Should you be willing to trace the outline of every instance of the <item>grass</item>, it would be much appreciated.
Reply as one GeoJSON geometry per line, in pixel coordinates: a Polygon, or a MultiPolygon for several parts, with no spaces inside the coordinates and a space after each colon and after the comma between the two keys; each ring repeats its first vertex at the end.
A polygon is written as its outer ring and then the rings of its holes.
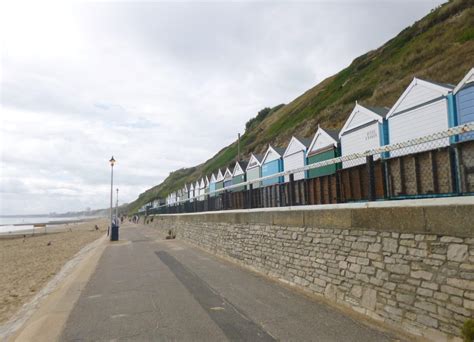
{"type": "MultiPolygon", "coordinates": [[[[287,105],[276,107],[261,120],[252,120],[248,130],[241,136],[241,149],[244,156],[248,156],[251,152],[262,153],[270,143],[276,146],[285,146],[293,134],[305,137],[311,137],[319,124],[328,128],[340,128],[351,111],[356,100],[364,104],[391,107],[414,76],[454,84],[458,82],[472,66],[472,57],[474,53],[474,6],[472,1],[464,0],[455,0],[441,6],[403,31],[379,48],[357,58],[346,68],[307,91],[287,105]]],[[[237,145],[233,142],[204,163],[195,167],[174,172],[160,184],[148,190],[129,206],[129,211],[134,212],[142,205],[158,197],[165,197],[170,192],[183,187],[185,183],[189,183],[229,165],[237,158],[237,145]]]]}

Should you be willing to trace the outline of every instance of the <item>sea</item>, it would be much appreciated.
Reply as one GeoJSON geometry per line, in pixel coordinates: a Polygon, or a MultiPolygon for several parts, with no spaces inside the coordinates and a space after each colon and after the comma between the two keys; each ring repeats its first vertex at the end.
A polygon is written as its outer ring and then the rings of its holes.
{"type": "Polygon", "coordinates": [[[40,216],[24,216],[26,217],[18,216],[12,217],[0,216],[0,234],[20,233],[23,232],[27,233],[34,231],[34,224],[45,224],[48,226],[61,223],[74,222],[88,218],[92,218],[83,216],[79,217],[62,217],[40,216]]]}

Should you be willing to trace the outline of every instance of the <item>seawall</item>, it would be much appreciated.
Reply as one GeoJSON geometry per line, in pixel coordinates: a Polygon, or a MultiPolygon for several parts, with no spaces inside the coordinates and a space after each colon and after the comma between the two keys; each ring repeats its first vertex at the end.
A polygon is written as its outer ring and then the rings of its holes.
{"type": "Polygon", "coordinates": [[[449,340],[460,336],[463,323],[474,316],[474,203],[467,199],[462,204],[440,205],[423,205],[403,206],[398,203],[381,207],[337,206],[327,209],[321,207],[286,210],[255,210],[191,214],[157,215],[147,219],[148,223],[165,233],[172,229],[178,237],[206,250],[313,294],[323,296],[336,305],[343,306],[400,329],[435,340],[449,340]]]}

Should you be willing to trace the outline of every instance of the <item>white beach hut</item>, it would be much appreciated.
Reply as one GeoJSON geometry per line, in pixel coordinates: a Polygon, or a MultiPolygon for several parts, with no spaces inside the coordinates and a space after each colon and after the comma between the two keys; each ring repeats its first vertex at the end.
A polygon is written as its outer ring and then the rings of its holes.
{"type": "MultiPolygon", "coordinates": [[[[341,155],[346,156],[355,153],[361,153],[387,144],[388,140],[387,125],[385,118],[390,109],[383,107],[374,107],[362,106],[356,102],[356,105],[339,133],[339,137],[341,145],[341,155]]],[[[360,158],[343,162],[343,168],[349,167],[365,163],[366,158],[360,158]]],[[[379,159],[379,156],[374,157],[379,159]]]]}
{"type": "MultiPolygon", "coordinates": [[[[441,84],[415,78],[410,84],[396,102],[387,115],[390,144],[394,144],[404,142],[409,140],[426,136],[448,129],[450,125],[450,115],[454,117],[454,112],[450,113],[448,102],[452,101],[452,96],[447,97],[453,89],[453,85],[441,84]]],[[[445,138],[416,146],[416,152],[412,149],[398,150],[390,152],[390,156],[395,156],[432,149],[449,145],[449,138],[445,138]]]]}
{"type": "Polygon", "coordinates": [[[200,198],[199,195],[200,197],[200,182],[198,179],[194,184],[194,188],[195,194],[194,194],[197,200],[201,199],[200,198]]]}
{"type": "Polygon", "coordinates": [[[194,183],[190,183],[189,188],[189,199],[191,203],[194,199],[193,199],[195,195],[194,183]]]}
{"type": "Polygon", "coordinates": [[[199,185],[199,192],[200,196],[199,198],[200,200],[204,200],[205,198],[205,193],[206,185],[204,177],[202,177],[200,182],[199,185]]]}
{"type": "MultiPolygon", "coordinates": [[[[252,153],[246,168],[245,170],[246,172],[246,180],[249,181],[256,179],[261,178],[261,165],[263,157],[262,155],[257,155],[252,153]]],[[[252,188],[258,188],[261,186],[261,182],[254,182],[256,183],[252,183],[252,188]]],[[[249,189],[249,186],[247,186],[247,189],[249,189]]]]}
{"type": "Polygon", "coordinates": [[[209,194],[210,184],[210,180],[209,176],[206,175],[204,178],[205,182],[205,189],[204,193],[207,195],[209,194]]]}
{"type": "MultiPolygon", "coordinates": [[[[306,165],[306,152],[312,140],[304,138],[300,138],[293,136],[290,141],[283,155],[283,159],[284,171],[287,171],[302,167],[306,165]]],[[[294,180],[299,180],[305,178],[305,172],[303,171],[294,174],[294,180]]],[[[287,182],[289,181],[289,175],[284,175],[284,181],[287,182]]]]}

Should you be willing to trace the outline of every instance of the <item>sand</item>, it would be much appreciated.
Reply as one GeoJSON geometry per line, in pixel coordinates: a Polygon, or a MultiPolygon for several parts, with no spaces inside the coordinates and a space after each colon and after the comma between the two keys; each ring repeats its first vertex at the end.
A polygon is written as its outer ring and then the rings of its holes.
{"type": "Polygon", "coordinates": [[[60,270],[62,266],[78,252],[81,248],[104,235],[107,229],[107,220],[101,219],[72,225],[56,226],[54,230],[63,232],[44,234],[18,238],[0,239],[0,323],[4,323],[25,303],[30,299],[60,270]],[[100,231],[95,230],[96,223],[99,227],[100,231]]]}

